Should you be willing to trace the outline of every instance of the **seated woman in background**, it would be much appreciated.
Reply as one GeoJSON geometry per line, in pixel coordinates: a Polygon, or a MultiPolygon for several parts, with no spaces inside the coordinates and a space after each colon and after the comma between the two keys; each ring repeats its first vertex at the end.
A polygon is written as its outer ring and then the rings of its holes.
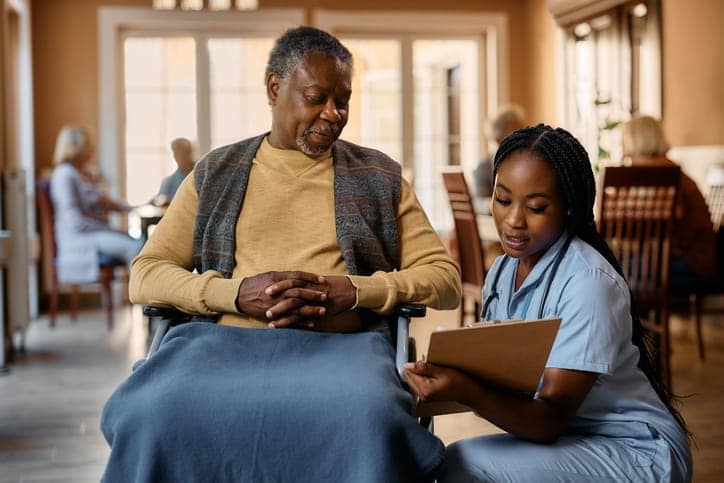
{"type": "MultiPolygon", "coordinates": [[[[653,367],[640,321],[631,308],[631,295],[618,263],[594,225],[595,182],[589,159],[582,145],[567,131],[542,125],[516,130],[502,142],[493,164],[496,176],[492,212],[505,254],[496,260],[487,278],[483,292],[485,320],[561,317],[562,321],[536,395],[523,396],[499,390],[454,369],[421,362],[407,364],[405,378],[420,399],[461,402],[508,433],[461,440],[448,447],[441,482],[645,481],[649,482],[688,481],[691,477],[692,463],[685,424],[653,367]]],[[[513,345],[511,351],[526,350],[513,345]]]]}
{"type": "Polygon", "coordinates": [[[142,242],[110,227],[105,219],[108,211],[128,211],[128,206],[109,197],[91,179],[89,168],[93,153],[93,148],[88,131],[81,127],[65,126],[58,135],[54,155],[54,170],[51,178],[50,193],[54,210],[57,253],[57,269],[59,283],[89,283],[97,281],[99,277],[99,263],[102,256],[118,259],[128,264],[140,250],[142,242]]]}
{"type": "MultiPolygon", "coordinates": [[[[672,266],[671,280],[672,284],[688,285],[698,279],[705,279],[714,276],[717,268],[716,257],[716,237],[707,203],[693,180],[682,171],[676,213],[677,220],[672,237],[672,266]]],[[[676,165],[666,157],[669,146],[664,136],[660,123],[651,116],[638,115],[622,125],[622,133],[623,153],[633,165],[676,165]]]]}

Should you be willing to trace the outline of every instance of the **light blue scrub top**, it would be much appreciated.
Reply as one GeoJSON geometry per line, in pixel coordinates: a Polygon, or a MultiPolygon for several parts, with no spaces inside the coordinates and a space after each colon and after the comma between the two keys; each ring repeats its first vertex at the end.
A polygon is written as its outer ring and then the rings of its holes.
{"type": "MultiPolygon", "coordinates": [[[[691,476],[691,456],[686,436],[654,391],[644,373],[638,368],[639,350],[631,341],[632,322],[630,314],[630,294],[625,282],[601,254],[581,239],[574,237],[557,270],[546,300],[542,317],[560,317],[562,322],[547,363],[545,367],[587,371],[600,375],[568,427],[567,434],[593,434],[611,437],[651,438],[659,435],[667,441],[672,449],[682,474],[691,476]]],[[[522,319],[536,319],[552,264],[557,254],[562,248],[568,235],[564,234],[540,259],[517,292],[513,291],[518,259],[509,259],[503,268],[497,286],[498,298],[492,299],[486,316],[487,320],[522,319]]],[[[483,301],[490,295],[493,281],[500,268],[503,257],[498,257],[491,268],[483,290],[483,301]]]]}

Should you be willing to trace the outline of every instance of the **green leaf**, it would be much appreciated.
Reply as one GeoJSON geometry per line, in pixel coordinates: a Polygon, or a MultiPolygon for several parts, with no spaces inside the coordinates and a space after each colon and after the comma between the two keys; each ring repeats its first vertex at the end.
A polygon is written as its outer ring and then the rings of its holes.
{"type": "Polygon", "coordinates": [[[601,159],[609,159],[610,157],[610,152],[603,148],[604,147],[599,146],[598,151],[598,158],[601,159]]]}

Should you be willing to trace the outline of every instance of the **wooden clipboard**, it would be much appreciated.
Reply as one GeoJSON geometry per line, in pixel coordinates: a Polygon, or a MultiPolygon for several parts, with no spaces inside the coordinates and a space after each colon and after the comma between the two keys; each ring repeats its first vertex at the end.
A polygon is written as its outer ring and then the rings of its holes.
{"type": "MultiPolygon", "coordinates": [[[[537,388],[561,321],[560,317],[547,319],[520,321],[482,322],[469,327],[438,331],[431,334],[426,360],[432,364],[459,369],[477,379],[513,392],[534,393],[537,388]]],[[[464,405],[448,402],[420,402],[416,409],[416,416],[428,416],[467,411],[471,410],[464,405]]]]}

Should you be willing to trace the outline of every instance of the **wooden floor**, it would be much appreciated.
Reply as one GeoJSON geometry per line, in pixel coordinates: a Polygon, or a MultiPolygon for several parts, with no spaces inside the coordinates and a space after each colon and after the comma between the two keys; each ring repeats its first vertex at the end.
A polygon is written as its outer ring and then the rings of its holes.
{"type": "MultiPolygon", "coordinates": [[[[42,318],[32,324],[27,336],[27,351],[15,360],[8,375],[0,376],[0,482],[47,483],[71,483],[98,482],[108,455],[108,448],[99,431],[100,412],[105,400],[130,371],[131,365],[144,355],[146,326],[138,308],[127,307],[118,311],[113,332],[106,331],[103,314],[99,311],[86,311],[75,324],[61,317],[55,329],[48,329],[47,320],[42,318]]],[[[694,481],[703,483],[724,481],[724,319],[708,315],[705,319],[704,332],[709,357],[703,364],[697,360],[692,329],[679,318],[674,319],[674,383],[676,392],[685,396],[682,410],[695,437],[695,464],[694,481]]],[[[446,443],[462,437],[495,431],[494,427],[469,414],[436,418],[436,432],[446,443]]],[[[425,321],[417,324],[416,335],[420,347],[426,347],[427,333],[439,325],[455,324],[456,313],[433,312],[425,321]]]]}

